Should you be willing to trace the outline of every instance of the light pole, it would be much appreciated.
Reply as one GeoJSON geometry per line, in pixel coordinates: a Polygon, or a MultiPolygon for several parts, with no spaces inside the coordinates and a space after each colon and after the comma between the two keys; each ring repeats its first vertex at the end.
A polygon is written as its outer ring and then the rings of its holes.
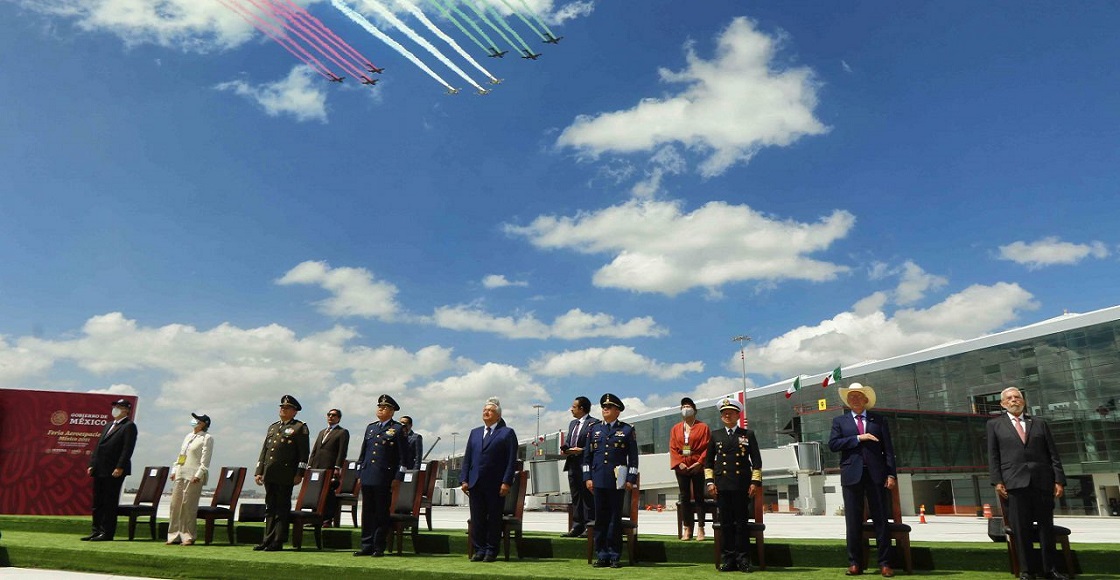
{"type": "Polygon", "coordinates": [[[744,410],[741,416],[740,422],[744,424],[746,415],[745,410],[745,406],[747,386],[745,355],[745,343],[750,341],[751,337],[744,335],[737,335],[730,340],[739,342],[742,367],[742,378],[743,382],[742,399],[744,410]]]}
{"type": "Polygon", "coordinates": [[[454,463],[454,455],[455,457],[457,438],[458,432],[452,432],[453,442],[453,447],[451,457],[450,456],[449,461],[453,469],[454,463]]]}
{"type": "Polygon", "coordinates": [[[540,412],[544,405],[542,404],[534,404],[533,407],[536,411],[537,416],[536,421],[536,438],[534,444],[537,448],[537,454],[541,454],[542,448],[540,444],[540,412]]]}

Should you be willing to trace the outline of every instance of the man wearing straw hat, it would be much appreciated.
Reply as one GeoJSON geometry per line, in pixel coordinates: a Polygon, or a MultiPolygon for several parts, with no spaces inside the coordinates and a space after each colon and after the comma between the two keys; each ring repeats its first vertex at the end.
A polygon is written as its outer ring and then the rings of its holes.
{"type": "Polygon", "coordinates": [[[877,403],[874,388],[853,382],[848,388],[839,388],[839,397],[849,409],[833,420],[829,442],[830,450],[841,453],[840,466],[846,525],[846,537],[849,565],[846,575],[859,575],[863,573],[862,532],[865,499],[873,522],[878,550],[878,563],[882,577],[893,577],[891,562],[891,543],[887,520],[889,500],[886,490],[894,490],[897,477],[893,446],[887,421],[883,416],[868,412],[877,403]]]}

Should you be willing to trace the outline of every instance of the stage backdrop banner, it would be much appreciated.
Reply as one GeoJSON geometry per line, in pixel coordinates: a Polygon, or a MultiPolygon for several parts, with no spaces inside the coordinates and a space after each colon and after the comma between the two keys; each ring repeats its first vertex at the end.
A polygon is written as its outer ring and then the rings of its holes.
{"type": "Polygon", "coordinates": [[[92,497],[91,480],[87,473],[90,457],[104,428],[111,420],[111,405],[122,397],[133,404],[132,416],[136,417],[137,397],[131,396],[54,391],[0,389],[0,514],[60,515],[90,515],[92,497]]]}

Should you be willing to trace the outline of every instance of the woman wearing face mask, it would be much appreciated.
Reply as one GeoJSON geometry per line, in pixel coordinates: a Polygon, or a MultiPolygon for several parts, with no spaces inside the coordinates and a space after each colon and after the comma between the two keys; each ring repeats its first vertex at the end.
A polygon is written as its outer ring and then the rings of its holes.
{"type": "Polygon", "coordinates": [[[192,432],[185,437],[176,462],[171,471],[171,479],[173,483],[167,544],[181,543],[184,547],[193,545],[197,534],[197,514],[200,495],[203,487],[206,483],[213,446],[213,438],[208,432],[211,422],[209,415],[199,415],[192,413],[192,432]]]}
{"type": "Polygon", "coordinates": [[[696,406],[692,399],[686,397],[681,400],[681,409],[682,421],[672,428],[670,434],[670,466],[676,476],[679,488],[679,503],[683,521],[681,540],[691,540],[693,536],[693,529],[697,513],[699,516],[699,528],[695,538],[699,540],[705,540],[704,521],[705,506],[704,501],[704,464],[708,451],[710,432],[706,424],[696,420],[696,406]]]}

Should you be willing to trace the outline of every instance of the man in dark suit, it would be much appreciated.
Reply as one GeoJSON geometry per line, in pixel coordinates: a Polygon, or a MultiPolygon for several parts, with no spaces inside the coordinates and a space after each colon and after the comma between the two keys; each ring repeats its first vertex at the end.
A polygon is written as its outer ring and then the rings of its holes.
{"type": "Polygon", "coordinates": [[[584,484],[582,467],[583,461],[583,451],[586,446],[590,429],[598,420],[590,416],[590,400],[582,395],[573,401],[571,412],[574,418],[570,423],[564,444],[560,447],[565,459],[563,470],[567,472],[571,501],[572,527],[562,537],[578,537],[584,535],[587,522],[593,519],[593,501],[592,493],[584,484]]]}
{"type": "Polygon", "coordinates": [[[868,412],[876,403],[875,391],[869,386],[854,383],[839,390],[841,400],[851,409],[832,421],[829,447],[832,451],[841,453],[840,467],[846,526],[846,539],[849,565],[846,575],[859,575],[863,573],[862,532],[865,499],[875,529],[880,571],[883,577],[893,577],[891,562],[891,542],[887,519],[890,505],[886,490],[893,490],[898,483],[893,446],[887,421],[883,416],[868,412]]]}
{"type": "Polygon", "coordinates": [[[265,530],[262,542],[253,548],[258,551],[280,551],[287,539],[290,518],[292,490],[301,482],[308,466],[309,446],[309,431],[307,425],[294,417],[302,408],[298,401],[290,395],[284,395],[281,400],[278,413],[280,420],[270,425],[259,456],[255,471],[255,484],[265,486],[265,530]]]}
{"type": "Polygon", "coordinates": [[[131,457],[135,447],[138,431],[136,425],[130,418],[132,407],[131,402],[125,399],[119,399],[112,404],[112,412],[113,422],[106,425],[91,455],[87,472],[93,479],[92,531],[90,535],[82,537],[82,541],[110,541],[114,538],[117,522],[117,508],[119,504],[120,493],[125,477],[131,473],[131,457]]]}
{"type": "Polygon", "coordinates": [[[339,409],[330,409],[326,416],[328,427],[318,433],[310,455],[309,467],[313,469],[334,469],[331,490],[328,494],[324,509],[325,519],[322,527],[331,527],[335,524],[333,520],[337,509],[337,500],[335,494],[341,478],[342,466],[345,463],[350,436],[348,431],[339,425],[342,414],[339,409]]]}
{"type": "Polygon", "coordinates": [[[495,562],[497,556],[502,524],[502,515],[505,499],[512,487],[518,448],[516,433],[502,421],[500,400],[492,396],[483,407],[482,417],[484,425],[472,430],[467,439],[460,476],[461,488],[468,496],[471,522],[471,541],[474,548],[473,561],[495,562]]]}
{"type": "Polygon", "coordinates": [[[1056,557],[1053,524],[1054,500],[1063,496],[1066,479],[1051,431],[1045,420],[1025,414],[1025,401],[1019,389],[1010,386],[1001,392],[1001,406],[1008,412],[987,422],[987,437],[990,479],[1000,497],[1007,500],[1009,522],[1019,559],[1020,579],[1030,579],[1032,575],[1029,570],[1029,557],[1033,550],[1031,530],[1033,522],[1037,522],[1043,572],[1048,579],[1065,580],[1067,576],[1055,570],[1056,557]]]}
{"type": "Polygon", "coordinates": [[[407,467],[410,469],[421,470],[424,458],[423,449],[423,439],[421,435],[413,430],[413,425],[414,421],[411,417],[406,415],[401,418],[401,423],[406,435],[407,443],[411,451],[411,455],[413,459],[412,463],[407,467]]]}
{"type": "Polygon", "coordinates": [[[712,428],[704,468],[707,492],[716,498],[719,510],[720,524],[723,538],[720,571],[752,571],[749,554],[749,524],[752,502],[761,487],[761,454],[753,431],[738,426],[742,405],[736,400],[725,398],[718,402],[722,428],[712,428]]]}
{"type": "Polygon", "coordinates": [[[594,498],[594,547],[597,557],[592,566],[619,568],[622,539],[621,519],[623,514],[625,491],[634,487],[638,477],[638,449],[634,427],[617,419],[625,407],[621,399],[609,392],[602,396],[600,402],[602,421],[590,427],[589,439],[583,456],[583,475],[586,489],[592,491],[594,498]]]}
{"type": "Polygon", "coordinates": [[[391,521],[391,506],[393,487],[401,479],[411,464],[411,452],[401,423],[393,419],[394,412],[401,410],[399,405],[390,395],[384,394],[378,398],[376,414],[377,420],[367,426],[358,459],[358,465],[362,488],[362,531],[360,548],[353,556],[384,557],[391,521]]]}

